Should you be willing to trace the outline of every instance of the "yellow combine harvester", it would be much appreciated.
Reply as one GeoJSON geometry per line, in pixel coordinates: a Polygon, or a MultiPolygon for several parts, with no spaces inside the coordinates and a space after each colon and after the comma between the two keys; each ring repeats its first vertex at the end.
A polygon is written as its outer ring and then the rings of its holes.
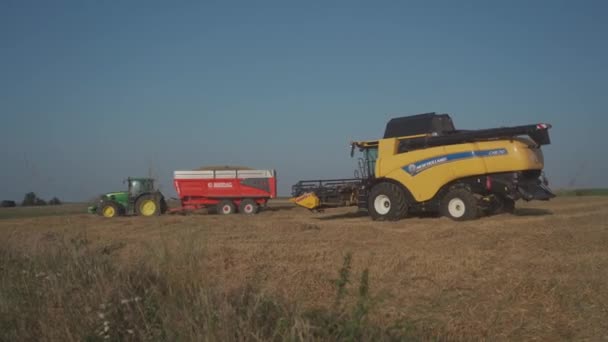
{"type": "MultiPolygon", "coordinates": [[[[348,197],[356,196],[356,204],[375,220],[398,220],[407,216],[411,212],[438,212],[455,220],[475,219],[483,213],[513,212],[516,200],[548,200],[554,196],[547,186],[547,181],[543,174],[544,161],[541,146],[550,143],[548,131],[552,127],[547,124],[541,124],[478,130],[456,130],[448,114],[425,113],[417,115],[392,119],[387,125],[383,139],[353,142],[351,155],[356,148],[364,154],[359,160],[361,177],[357,181],[349,179],[348,197]]],[[[327,190],[321,186],[298,194],[294,185],[294,202],[310,209],[323,205],[318,193],[327,190]]]]}

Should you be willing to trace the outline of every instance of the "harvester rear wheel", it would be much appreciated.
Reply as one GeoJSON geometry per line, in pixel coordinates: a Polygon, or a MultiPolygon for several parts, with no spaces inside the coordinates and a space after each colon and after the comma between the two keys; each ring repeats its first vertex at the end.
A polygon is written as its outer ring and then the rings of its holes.
{"type": "Polygon", "coordinates": [[[136,200],[135,206],[136,214],[139,216],[148,216],[146,217],[161,215],[161,206],[160,202],[157,197],[151,194],[146,194],[148,195],[143,195],[136,200]]]}
{"type": "Polygon", "coordinates": [[[494,202],[488,211],[489,215],[495,215],[504,213],[513,214],[515,210],[515,202],[513,199],[503,196],[499,195],[495,195],[494,202]]]}
{"type": "Polygon", "coordinates": [[[254,200],[250,199],[243,199],[239,205],[239,212],[248,215],[252,215],[257,213],[259,209],[259,206],[254,200]]]}
{"type": "Polygon", "coordinates": [[[511,214],[513,214],[515,210],[515,202],[513,199],[507,198],[506,197],[501,199],[502,201],[502,207],[501,212],[511,214]]]}
{"type": "Polygon", "coordinates": [[[236,207],[232,201],[228,200],[222,200],[217,204],[216,209],[216,210],[218,214],[227,215],[232,214],[236,212],[236,207]]]}
{"type": "Polygon", "coordinates": [[[399,186],[395,184],[387,182],[376,184],[371,190],[368,203],[368,210],[372,219],[380,221],[396,221],[403,218],[407,215],[408,208],[405,191],[399,186]]]}
{"type": "Polygon", "coordinates": [[[449,191],[442,199],[440,209],[442,215],[457,221],[471,220],[478,217],[478,206],[477,199],[473,193],[468,190],[463,188],[460,188],[449,191]]]}

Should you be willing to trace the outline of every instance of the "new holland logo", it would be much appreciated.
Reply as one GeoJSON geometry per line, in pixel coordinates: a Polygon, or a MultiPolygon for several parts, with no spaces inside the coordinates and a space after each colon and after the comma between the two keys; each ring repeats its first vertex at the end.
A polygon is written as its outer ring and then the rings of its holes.
{"type": "Polygon", "coordinates": [[[508,153],[506,149],[500,148],[502,149],[481,150],[462,152],[439,156],[423,160],[404,166],[402,169],[410,175],[414,176],[422,172],[435,166],[454,161],[478,157],[490,157],[506,155],[508,153]]]}

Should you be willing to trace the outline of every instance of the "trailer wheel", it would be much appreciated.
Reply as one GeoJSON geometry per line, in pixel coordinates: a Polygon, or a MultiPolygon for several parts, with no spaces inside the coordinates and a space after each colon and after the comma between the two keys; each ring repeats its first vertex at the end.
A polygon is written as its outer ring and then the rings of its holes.
{"type": "Polygon", "coordinates": [[[216,206],[218,214],[227,215],[235,213],[236,209],[236,208],[233,202],[228,200],[222,200],[216,206]]]}
{"type": "Polygon", "coordinates": [[[466,189],[455,189],[448,192],[442,199],[440,207],[441,214],[454,220],[459,221],[471,220],[478,217],[478,203],[473,193],[466,189]]]}
{"type": "Polygon", "coordinates": [[[161,206],[157,197],[151,194],[147,194],[139,197],[135,204],[135,211],[138,216],[145,216],[147,217],[160,215],[162,210],[161,211],[161,206]]]}
{"type": "Polygon", "coordinates": [[[259,206],[254,200],[250,199],[244,199],[239,205],[239,212],[248,215],[252,215],[257,213],[259,209],[259,206]]]}
{"type": "Polygon", "coordinates": [[[383,221],[387,220],[391,221],[395,221],[405,217],[407,214],[408,208],[405,191],[399,186],[392,183],[385,182],[375,185],[371,190],[368,203],[368,210],[372,219],[374,220],[383,221]]]}

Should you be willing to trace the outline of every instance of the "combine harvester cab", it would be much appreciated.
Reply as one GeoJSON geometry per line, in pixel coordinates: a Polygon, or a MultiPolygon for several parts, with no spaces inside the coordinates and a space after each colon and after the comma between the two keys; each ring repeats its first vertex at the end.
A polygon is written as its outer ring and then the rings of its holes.
{"type": "Polygon", "coordinates": [[[363,152],[364,165],[368,166],[368,177],[362,181],[359,207],[367,210],[374,220],[396,220],[406,217],[410,211],[438,212],[455,220],[474,219],[485,213],[513,212],[516,200],[548,200],[555,196],[548,187],[548,183],[543,173],[544,159],[541,146],[550,144],[549,124],[539,124],[478,130],[456,130],[448,114],[425,113],[413,116],[392,119],[387,125],[384,136],[381,140],[353,142],[352,147],[363,152]]]}
{"type": "Polygon", "coordinates": [[[181,208],[174,209],[170,212],[181,212],[215,206],[217,213],[226,215],[235,213],[252,214],[258,213],[260,207],[265,207],[269,199],[276,198],[277,191],[276,170],[235,170],[174,171],[174,185],[181,204],[181,208]]]}

